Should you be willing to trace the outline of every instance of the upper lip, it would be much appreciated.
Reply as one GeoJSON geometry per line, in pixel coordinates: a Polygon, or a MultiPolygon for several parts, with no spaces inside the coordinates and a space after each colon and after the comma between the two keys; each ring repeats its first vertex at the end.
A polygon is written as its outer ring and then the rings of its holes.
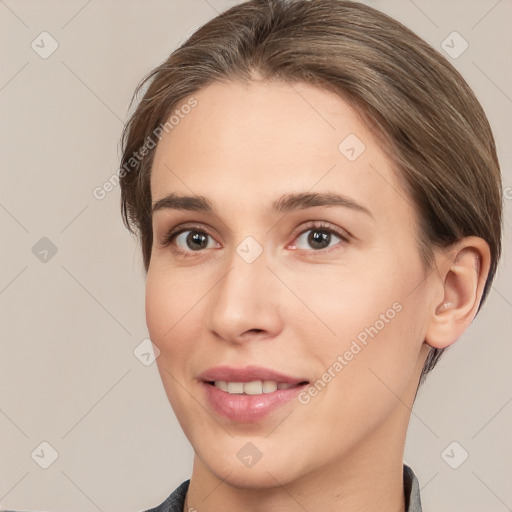
{"type": "Polygon", "coordinates": [[[220,381],[235,382],[249,382],[258,380],[265,381],[274,381],[281,383],[298,384],[302,382],[309,382],[304,378],[298,378],[281,373],[274,370],[258,366],[233,367],[227,366],[217,366],[209,369],[201,373],[198,377],[201,380],[208,382],[220,381]]]}

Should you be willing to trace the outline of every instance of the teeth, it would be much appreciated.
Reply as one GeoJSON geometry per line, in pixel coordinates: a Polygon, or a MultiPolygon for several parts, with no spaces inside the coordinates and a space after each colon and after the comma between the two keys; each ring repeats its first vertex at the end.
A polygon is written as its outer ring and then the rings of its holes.
{"type": "Polygon", "coordinates": [[[226,381],[215,381],[215,386],[222,390],[223,391],[227,392],[228,390],[228,386],[226,381]]]}
{"type": "Polygon", "coordinates": [[[227,389],[228,393],[233,394],[243,394],[244,392],[244,384],[241,382],[228,382],[227,385],[227,389]]]}
{"type": "Polygon", "coordinates": [[[238,394],[257,395],[265,393],[270,393],[280,389],[289,389],[295,385],[288,383],[279,383],[275,381],[267,381],[255,380],[257,381],[245,382],[237,382],[215,381],[214,386],[222,390],[231,394],[238,394]]]}
{"type": "Polygon", "coordinates": [[[278,388],[278,384],[274,381],[263,381],[262,385],[262,389],[263,393],[268,393],[276,391],[278,388]]]}
{"type": "Polygon", "coordinates": [[[257,395],[262,394],[263,390],[263,386],[262,381],[252,381],[243,384],[243,391],[245,394],[252,395],[257,395]]]}

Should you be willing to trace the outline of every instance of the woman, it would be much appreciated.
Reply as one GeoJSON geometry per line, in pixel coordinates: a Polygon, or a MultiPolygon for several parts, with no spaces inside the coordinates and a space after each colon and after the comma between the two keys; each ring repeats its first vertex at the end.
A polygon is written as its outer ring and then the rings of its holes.
{"type": "Polygon", "coordinates": [[[460,74],[440,55],[404,26],[370,7],[344,0],[255,0],[235,6],[200,28],[138,87],[148,89],[125,128],[120,176],[123,218],[128,228],[139,234],[146,273],[146,318],[151,339],[159,351],[158,368],[170,403],[195,452],[192,476],[152,511],[294,510],[344,510],[421,511],[418,481],[403,459],[406,430],[417,390],[446,348],[455,342],[474,319],[492,284],[501,251],[501,179],[492,133],[483,110],[460,74]]]}

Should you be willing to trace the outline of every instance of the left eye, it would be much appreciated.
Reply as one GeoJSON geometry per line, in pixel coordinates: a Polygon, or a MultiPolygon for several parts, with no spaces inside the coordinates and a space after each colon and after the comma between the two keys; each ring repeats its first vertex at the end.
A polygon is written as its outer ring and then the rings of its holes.
{"type": "Polygon", "coordinates": [[[330,247],[343,240],[339,235],[337,235],[330,230],[325,229],[313,228],[314,229],[309,229],[300,235],[294,245],[295,248],[308,250],[312,248],[316,250],[324,249],[330,247]]]}

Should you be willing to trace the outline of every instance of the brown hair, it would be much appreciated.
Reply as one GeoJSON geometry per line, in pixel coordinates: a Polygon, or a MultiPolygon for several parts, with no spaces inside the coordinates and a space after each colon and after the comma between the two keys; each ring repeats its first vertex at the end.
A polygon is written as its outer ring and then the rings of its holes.
{"type": "MultiPolygon", "coordinates": [[[[250,81],[255,71],[264,79],[308,82],[333,91],[351,102],[361,115],[373,124],[417,212],[419,221],[418,244],[426,269],[432,269],[433,248],[447,246],[465,236],[474,235],[483,238],[490,245],[491,265],[479,309],[488,294],[501,252],[501,176],[492,132],[482,107],[463,78],[449,62],[423,40],[397,21],[370,7],[348,0],[252,0],[232,7],[200,28],[139,84],[132,99],[146,86],[146,92],[125,127],[122,138],[122,157],[120,174],[122,216],[127,229],[140,236],[145,271],[149,268],[153,238],[152,231],[150,177],[156,137],[160,138],[164,126],[179,103],[213,82],[232,80],[250,81]]],[[[432,348],[422,371],[420,384],[437,362],[444,349],[432,348]]]]}

